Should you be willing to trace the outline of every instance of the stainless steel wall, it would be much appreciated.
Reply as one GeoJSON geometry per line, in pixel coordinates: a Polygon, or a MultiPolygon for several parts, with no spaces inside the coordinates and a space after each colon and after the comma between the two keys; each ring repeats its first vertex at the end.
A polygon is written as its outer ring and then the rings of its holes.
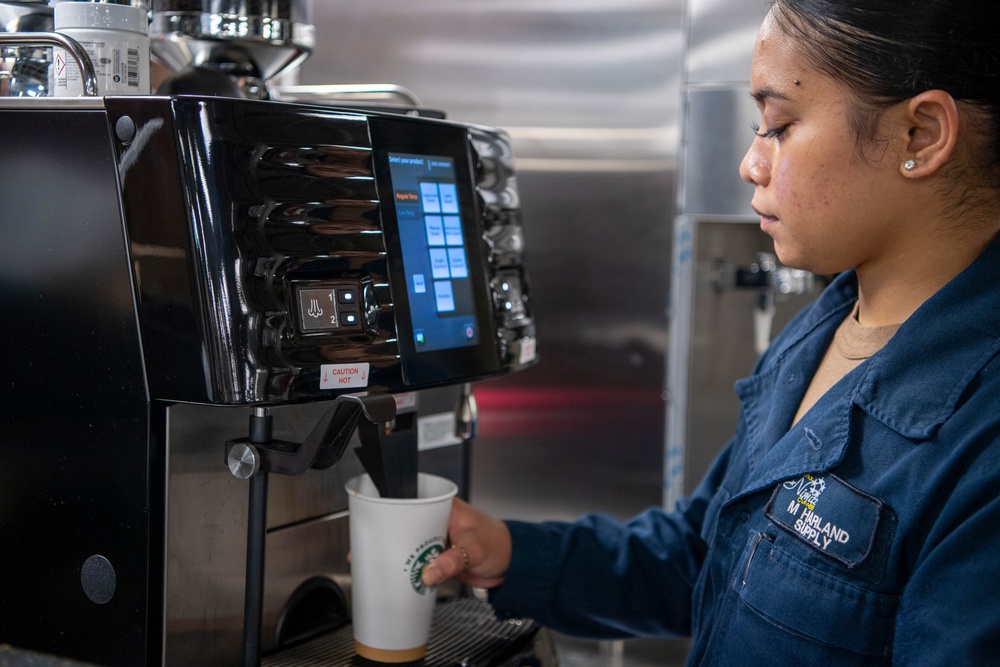
{"type": "Polygon", "coordinates": [[[516,156],[541,363],[525,373],[477,385],[482,426],[473,453],[472,500],[506,516],[559,518],[597,509],[626,514],[660,502],[665,409],[662,394],[667,338],[667,302],[679,127],[683,37],[683,0],[392,0],[353,3],[317,0],[313,8],[318,45],[297,75],[301,84],[394,83],[413,90],[425,106],[443,109],[453,119],[499,126],[511,132],[516,156]]]}
{"type": "MultiPolygon", "coordinates": [[[[758,261],[758,253],[773,253],[773,241],[759,229],[759,220],[750,207],[753,189],[739,177],[738,166],[752,139],[751,123],[760,119],[750,94],[749,75],[755,36],[769,3],[740,0],[689,0],[687,62],[682,88],[684,115],[678,211],[675,227],[667,385],[669,396],[665,458],[664,503],[669,506],[694,489],[708,467],[735,431],[740,405],[733,388],[734,381],[749,374],[759,352],[753,319],[759,303],[757,289],[718,290],[719,266],[749,266],[758,261]]],[[[777,297],[770,326],[773,335],[779,331],[794,313],[815,296],[811,293],[777,297]]]]}

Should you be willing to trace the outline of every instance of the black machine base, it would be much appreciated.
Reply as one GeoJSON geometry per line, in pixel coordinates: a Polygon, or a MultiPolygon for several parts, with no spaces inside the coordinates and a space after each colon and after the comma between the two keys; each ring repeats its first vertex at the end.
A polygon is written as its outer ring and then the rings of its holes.
{"type": "MultiPolygon", "coordinates": [[[[531,619],[498,619],[488,603],[471,598],[456,598],[440,602],[436,607],[427,654],[422,660],[402,665],[418,665],[425,667],[555,667],[558,663],[553,645],[547,631],[531,619]]],[[[346,625],[335,631],[263,659],[262,667],[368,667],[383,664],[368,660],[355,653],[351,625],[346,625]]]]}

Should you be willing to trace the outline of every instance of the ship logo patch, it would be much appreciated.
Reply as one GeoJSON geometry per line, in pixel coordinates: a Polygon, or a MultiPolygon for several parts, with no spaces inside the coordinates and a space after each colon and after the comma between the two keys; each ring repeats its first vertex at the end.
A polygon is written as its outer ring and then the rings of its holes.
{"type": "Polygon", "coordinates": [[[870,553],[877,533],[883,502],[862,492],[833,475],[807,475],[780,483],[772,495],[766,514],[773,521],[813,548],[851,567],[859,566],[870,553]]]}

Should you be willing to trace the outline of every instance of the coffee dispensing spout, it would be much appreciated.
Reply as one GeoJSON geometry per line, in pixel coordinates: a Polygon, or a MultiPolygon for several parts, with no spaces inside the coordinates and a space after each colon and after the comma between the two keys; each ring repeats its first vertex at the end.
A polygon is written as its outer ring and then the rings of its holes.
{"type": "MultiPolygon", "coordinates": [[[[395,399],[388,393],[363,393],[338,396],[302,444],[273,439],[273,417],[267,407],[255,408],[249,419],[249,436],[227,441],[225,449],[228,467],[235,477],[250,481],[244,619],[243,667],[258,667],[261,663],[261,630],[263,611],[264,569],[267,515],[268,474],[300,475],[311,469],[328,469],[340,461],[356,430],[362,445],[354,450],[382,497],[417,497],[417,441],[416,428],[392,429],[392,424],[397,419],[395,399]]],[[[398,418],[413,418],[412,413],[398,418]]]]}
{"type": "Polygon", "coordinates": [[[753,312],[755,352],[759,355],[764,353],[770,343],[773,321],[775,313],[775,299],[791,295],[804,295],[813,292],[815,280],[814,274],[806,271],[778,265],[776,255],[760,251],[757,255],[757,261],[748,266],[740,266],[720,262],[715,268],[714,283],[717,291],[725,291],[735,289],[757,289],[757,298],[753,312]]]}

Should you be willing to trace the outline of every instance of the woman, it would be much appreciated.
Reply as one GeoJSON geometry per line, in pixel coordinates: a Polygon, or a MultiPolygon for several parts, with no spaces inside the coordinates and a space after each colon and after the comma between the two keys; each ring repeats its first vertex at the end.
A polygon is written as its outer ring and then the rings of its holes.
{"type": "Polygon", "coordinates": [[[449,537],[454,546],[424,571],[429,584],[454,576],[471,585],[486,587],[497,610],[527,615],[564,632],[603,638],[691,634],[690,665],[993,664],[1000,655],[1000,247],[1000,70],[995,46],[1000,18],[991,2],[963,0],[775,0],[759,32],[752,61],[751,88],[762,117],[740,172],[754,187],[753,204],[783,263],[822,274],[840,274],[818,299],[792,322],[737,387],[743,407],[737,432],[694,494],[671,513],[651,509],[626,525],[598,515],[569,524],[501,523],[458,501],[454,506],[449,537]]]}

